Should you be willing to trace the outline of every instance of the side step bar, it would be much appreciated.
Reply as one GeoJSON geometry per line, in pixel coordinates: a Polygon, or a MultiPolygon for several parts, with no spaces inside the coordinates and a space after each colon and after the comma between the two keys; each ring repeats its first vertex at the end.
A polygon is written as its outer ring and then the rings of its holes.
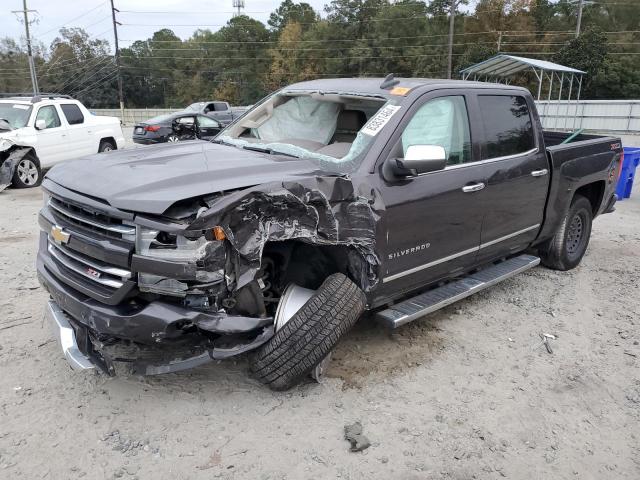
{"type": "Polygon", "coordinates": [[[396,304],[385,310],[376,313],[376,319],[386,326],[392,328],[396,328],[442,308],[496,284],[502,281],[536,266],[540,263],[540,258],[529,255],[521,255],[484,268],[479,271],[396,304]]]}

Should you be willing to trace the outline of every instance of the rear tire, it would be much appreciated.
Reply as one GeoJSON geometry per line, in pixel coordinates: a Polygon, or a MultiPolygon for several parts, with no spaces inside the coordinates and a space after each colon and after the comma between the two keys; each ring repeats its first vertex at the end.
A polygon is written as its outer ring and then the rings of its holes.
{"type": "Polygon", "coordinates": [[[366,300],[363,292],[347,277],[340,273],[329,276],[311,298],[267,343],[260,347],[250,359],[251,371],[260,381],[268,385],[271,389],[280,391],[289,389],[298,383],[318,365],[336,345],[341,337],[355,324],[365,309],[366,300]]]}
{"type": "Polygon", "coordinates": [[[542,264],[550,268],[563,271],[575,268],[581,261],[587,249],[591,232],[593,214],[591,204],[587,198],[577,194],[573,200],[566,216],[560,225],[554,236],[540,251],[542,264]]]}
{"type": "Polygon", "coordinates": [[[167,137],[167,142],[172,143],[180,142],[179,141],[179,137],[177,135],[173,134],[172,134],[167,137]]]}
{"type": "Polygon", "coordinates": [[[30,188],[40,185],[42,178],[42,171],[39,162],[33,153],[28,153],[16,165],[12,180],[12,186],[17,189],[30,188]]]}
{"type": "Polygon", "coordinates": [[[106,152],[116,150],[117,146],[110,140],[101,140],[99,147],[98,153],[106,152]]]}

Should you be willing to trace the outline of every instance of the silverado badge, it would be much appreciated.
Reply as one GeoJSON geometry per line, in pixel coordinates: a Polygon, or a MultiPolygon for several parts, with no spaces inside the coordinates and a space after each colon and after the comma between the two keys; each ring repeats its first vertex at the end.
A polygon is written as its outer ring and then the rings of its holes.
{"type": "Polygon", "coordinates": [[[51,227],[51,235],[55,242],[61,244],[66,244],[69,242],[70,234],[64,231],[63,228],[56,225],[51,227]]]}

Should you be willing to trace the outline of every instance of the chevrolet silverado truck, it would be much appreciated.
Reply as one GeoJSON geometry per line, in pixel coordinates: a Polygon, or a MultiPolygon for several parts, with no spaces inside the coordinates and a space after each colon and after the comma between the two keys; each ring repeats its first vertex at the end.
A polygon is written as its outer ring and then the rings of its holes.
{"type": "Polygon", "coordinates": [[[111,151],[123,147],[125,143],[119,119],[115,117],[95,116],[88,111],[83,104],[66,95],[40,93],[35,96],[27,96],[20,94],[3,94],[0,100],[0,191],[12,184],[14,188],[28,188],[38,186],[42,180],[42,172],[61,162],[82,157],[94,153],[111,151]]]}
{"type": "Polygon", "coordinates": [[[41,231],[37,264],[39,279],[52,296],[45,310],[73,368],[141,374],[172,372],[248,352],[251,374],[275,390],[288,389],[310,375],[317,378],[338,341],[368,309],[366,318],[396,328],[541,263],[558,271],[577,267],[587,248],[594,217],[614,210],[615,186],[623,155],[620,138],[543,131],[531,93],[518,87],[476,82],[392,78],[330,79],[297,83],[270,95],[213,140],[157,145],[131,151],[113,152],[106,158],[91,157],[54,167],[43,180],[44,205],[38,217],[41,231]]]}

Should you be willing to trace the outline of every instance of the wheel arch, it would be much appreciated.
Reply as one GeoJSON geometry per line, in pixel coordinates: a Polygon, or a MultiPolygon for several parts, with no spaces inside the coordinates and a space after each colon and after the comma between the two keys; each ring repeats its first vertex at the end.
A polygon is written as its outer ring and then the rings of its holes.
{"type": "Polygon", "coordinates": [[[592,215],[595,217],[600,209],[603,200],[605,189],[605,181],[601,180],[583,185],[576,190],[572,199],[572,201],[579,195],[588,199],[592,207],[592,215]]]}
{"type": "Polygon", "coordinates": [[[117,143],[114,137],[110,136],[106,136],[108,137],[101,137],[100,141],[99,142],[99,149],[103,142],[107,142],[111,143],[116,151],[118,148],[117,143]]]}

